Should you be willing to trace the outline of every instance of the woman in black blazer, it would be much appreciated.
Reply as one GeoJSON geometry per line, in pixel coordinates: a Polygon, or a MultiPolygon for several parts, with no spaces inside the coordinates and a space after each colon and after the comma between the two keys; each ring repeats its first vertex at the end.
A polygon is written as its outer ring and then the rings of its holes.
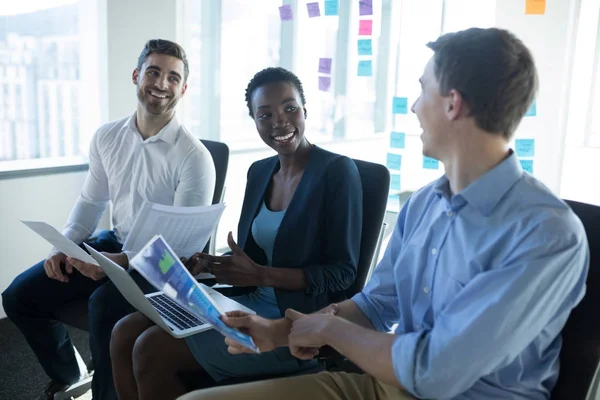
{"type": "MultiPolygon", "coordinates": [[[[229,233],[228,241],[233,253],[219,257],[196,253],[194,259],[206,266],[219,282],[246,287],[250,292],[234,299],[266,318],[280,318],[288,307],[306,313],[314,312],[346,297],[345,292],[355,280],[359,254],[362,225],[362,187],[357,168],[352,160],[310,144],[304,135],[306,113],[304,92],[300,81],[294,74],[282,68],[268,68],[254,75],[246,91],[246,101],[252,118],[263,141],[277,152],[275,156],[255,162],[248,171],[246,191],[238,228],[238,244],[229,233]]],[[[301,361],[292,356],[285,347],[265,354],[228,355],[222,335],[212,329],[181,340],[176,340],[138,312],[121,320],[112,332],[111,353],[115,385],[120,398],[171,399],[185,393],[185,388],[179,378],[181,372],[207,373],[216,381],[232,377],[247,377],[295,372],[315,367],[315,361],[301,361]]]]}

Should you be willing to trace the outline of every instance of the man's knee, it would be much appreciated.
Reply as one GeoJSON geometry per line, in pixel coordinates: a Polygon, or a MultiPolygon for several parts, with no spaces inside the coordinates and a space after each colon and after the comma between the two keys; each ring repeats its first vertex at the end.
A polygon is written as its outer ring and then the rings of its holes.
{"type": "Polygon", "coordinates": [[[90,330],[103,329],[108,329],[106,333],[109,336],[113,327],[122,316],[118,302],[122,297],[112,282],[108,281],[96,289],[91,295],[88,301],[88,305],[90,324],[90,330]]]}
{"type": "Polygon", "coordinates": [[[28,290],[27,277],[26,271],[17,276],[4,292],[2,292],[2,304],[7,317],[14,322],[17,319],[21,316],[24,311],[24,302],[28,295],[30,296],[30,291],[28,290]]]}

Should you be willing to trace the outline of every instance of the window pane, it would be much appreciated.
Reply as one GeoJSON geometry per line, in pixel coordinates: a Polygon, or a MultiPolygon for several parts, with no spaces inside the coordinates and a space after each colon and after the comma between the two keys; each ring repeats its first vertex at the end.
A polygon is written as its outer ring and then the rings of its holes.
{"type": "Polygon", "coordinates": [[[86,154],[88,141],[79,137],[79,102],[80,70],[79,5],[77,1],[54,1],[3,2],[0,6],[0,128],[0,169],[6,167],[7,161],[28,160],[39,158],[78,157],[86,154]]]}

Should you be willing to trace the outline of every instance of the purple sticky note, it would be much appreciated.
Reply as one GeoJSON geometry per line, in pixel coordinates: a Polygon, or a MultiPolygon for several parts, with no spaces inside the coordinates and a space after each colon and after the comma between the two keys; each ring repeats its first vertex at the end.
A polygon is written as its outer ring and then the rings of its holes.
{"type": "Polygon", "coordinates": [[[373,15],[373,11],[372,0],[360,0],[359,3],[359,15],[363,16],[364,15],[373,15]]]}
{"type": "Polygon", "coordinates": [[[372,35],[372,25],[373,21],[371,20],[359,20],[359,35],[370,36],[372,35]]]}
{"type": "Polygon", "coordinates": [[[318,72],[327,74],[331,74],[331,69],[332,59],[330,58],[319,58],[319,65],[318,72]]]}
{"type": "Polygon", "coordinates": [[[284,5],[280,7],[279,8],[280,16],[282,21],[292,20],[293,18],[292,9],[291,5],[287,4],[289,5],[284,5]]]}
{"type": "Polygon", "coordinates": [[[330,87],[331,83],[331,78],[329,77],[323,76],[319,76],[319,90],[324,91],[328,91],[330,87]]]}
{"type": "Polygon", "coordinates": [[[321,15],[320,12],[319,4],[318,2],[314,2],[312,3],[307,3],[307,7],[309,18],[318,17],[321,15]]]}

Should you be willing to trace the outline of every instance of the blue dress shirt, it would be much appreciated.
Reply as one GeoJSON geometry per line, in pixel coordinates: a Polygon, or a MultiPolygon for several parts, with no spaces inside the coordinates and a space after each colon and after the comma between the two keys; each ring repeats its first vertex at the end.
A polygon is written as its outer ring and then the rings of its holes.
{"type": "Polygon", "coordinates": [[[523,172],[516,156],[512,152],[505,160],[456,195],[451,195],[447,178],[443,177],[413,194],[401,211],[392,237],[384,256],[364,290],[352,298],[379,331],[389,331],[397,324],[392,352],[394,371],[399,382],[416,397],[432,399],[548,399],[558,377],[561,342],[560,332],[572,310],[583,297],[589,260],[589,250],[583,226],[575,214],[534,177],[523,172]]]}

